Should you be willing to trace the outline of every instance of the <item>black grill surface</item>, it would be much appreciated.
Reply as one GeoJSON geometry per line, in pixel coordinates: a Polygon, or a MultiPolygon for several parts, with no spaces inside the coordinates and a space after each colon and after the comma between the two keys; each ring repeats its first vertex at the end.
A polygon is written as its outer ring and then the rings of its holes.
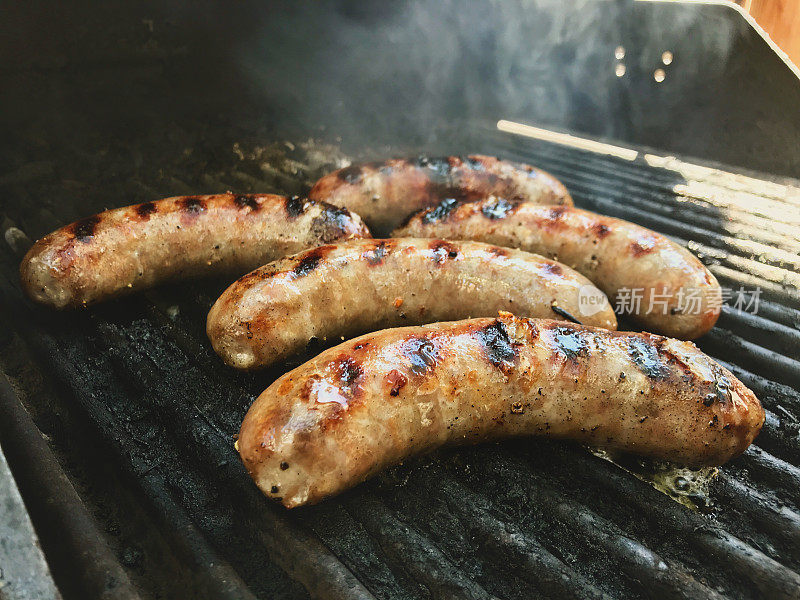
{"type": "MultiPolygon", "coordinates": [[[[574,597],[583,598],[800,598],[800,398],[800,183],[694,165],[643,150],[632,160],[490,130],[476,132],[473,150],[531,162],[562,178],[580,206],[662,231],[698,254],[727,288],[762,289],[757,315],[726,307],[717,326],[697,344],[754,389],[767,410],[767,422],[753,447],[717,472],[686,473],[622,456],[612,462],[577,445],[535,439],[446,450],[407,462],[340,496],[313,507],[287,511],[265,499],[248,478],[234,450],[235,434],[251,401],[289,365],[251,376],[227,369],[211,350],[204,333],[206,312],[227,281],[185,282],[75,313],[54,313],[33,307],[22,295],[16,269],[27,242],[58,226],[102,209],[176,194],[239,191],[302,192],[313,179],[346,159],[335,146],[297,140],[261,145],[250,136],[206,139],[201,127],[161,131],[130,146],[88,148],[62,139],[52,161],[25,160],[42,148],[34,131],[0,176],[4,239],[0,262],[2,366],[11,384],[4,391],[5,411],[24,404],[80,496],[89,526],[95,528],[104,557],[123,567],[99,569],[94,580],[104,597],[129,597],[135,589],[143,597],[272,598],[492,598],[574,597]]],[[[81,597],[89,585],[75,571],[98,569],[63,550],[74,537],[43,517],[59,503],[56,493],[51,505],[28,504],[56,580],[66,597],[81,597]]],[[[3,444],[24,496],[35,498],[20,457],[34,453],[3,420],[3,444]]]]}

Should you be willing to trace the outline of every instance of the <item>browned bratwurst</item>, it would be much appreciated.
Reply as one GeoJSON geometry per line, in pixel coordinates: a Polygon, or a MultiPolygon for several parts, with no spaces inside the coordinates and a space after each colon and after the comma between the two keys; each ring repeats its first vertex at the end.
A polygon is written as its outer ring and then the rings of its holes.
{"type": "Polygon", "coordinates": [[[347,167],[325,176],[316,183],[309,194],[309,198],[326,201],[358,213],[375,233],[384,234],[400,224],[408,215],[434,205],[442,199],[477,200],[490,195],[551,205],[572,205],[572,200],[565,186],[553,176],[529,165],[501,160],[490,156],[471,155],[466,157],[451,157],[407,159],[394,159],[381,163],[371,163],[347,167]]]}
{"type": "Polygon", "coordinates": [[[690,343],[648,334],[622,333],[556,321],[516,318],[506,312],[496,319],[486,318],[380,331],[338,345],[278,379],[260,395],[245,417],[237,444],[244,464],[261,490],[289,507],[316,502],[352,486],[406,457],[447,444],[462,444],[521,435],[540,435],[572,439],[596,446],[614,448],[689,465],[718,465],[742,453],[756,437],[766,416],[757,397],[730,373],[690,343]]]}
{"type": "Polygon", "coordinates": [[[580,291],[590,287],[604,303],[594,315],[585,318],[587,324],[616,329],[616,317],[605,296],[580,274],[556,262],[526,252],[479,243],[421,239],[353,240],[316,248],[265,265],[238,280],[221,295],[208,314],[207,333],[216,351],[229,366],[246,369],[266,366],[304,349],[310,340],[348,337],[388,327],[494,315],[500,310],[514,310],[518,315],[547,318],[577,314],[580,291]]]}
{"type": "Polygon", "coordinates": [[[694,339],[708,332],[716,322],[721,308],[721,289],[714,275],[690,252],[660,234],[634,224],[571,207],[559,206],[549,207],[497,198],[474,202],[444,201],[437,206],[414,216],[392,235],[405,236],[474,240],[521,249],[555,259],[573,268],[595,283],[622,312],[629,314],[646,329],[681,339],[694,339]]]}
{"type": "Polygon", "coordinates": [[[371,237],[359,217],[344,209],[324,203],[268,194],[220,195],[176,197],[102,212],[52,232],[34,244],[21,263],[20,271],[23,288],[34,301],[56,308],[77,307],[145,288],[170,279],[216,273],[230,273],[238,275],[276,258],[324,243],[355,237],[371,237]]]}

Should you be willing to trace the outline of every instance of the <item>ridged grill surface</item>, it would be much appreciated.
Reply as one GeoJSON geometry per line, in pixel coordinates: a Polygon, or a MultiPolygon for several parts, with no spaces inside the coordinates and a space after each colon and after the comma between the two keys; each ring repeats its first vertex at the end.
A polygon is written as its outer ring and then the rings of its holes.
{"type": "MultiPolygon", "coordinates": [[[[290,364],[259,375],[242,375],[225,368],[211,350],[204,333],[206,312],[227,281],[178,284],[77,313],[53,313],[33,307],[22,295],[17,278],[19,255],[3,245],[1,326],[17,332],[35,359],[35,364],[96,429],[107,452],[100,458],[118,470],[154,513],[163,517],[164,534],[213,559],[214,570],[203,567],[204,589],[209,597],[350,598],[492,598],[570,597],[587,598],[800,598],[800,398],[800,186],[668,162],[622,159],[499,133],[486,133],[476,151],[529,162],[552,172],[566,183],[579,206],[644,225],[667,234],[702,257],[724,286],[763,289],[757,316],[726,307],[717,326],[697,344],[728,367],[759,395],[768,417],[756,444],[712,478],[707,495],[691,499],[699,510],[688,509],[631,473],[643,469],[635,460],[617,465],[572,444],[533,439],[443,451],[409,462],[318,506],[288,511],[265,500],[249,480],[233,448],[234,438],[249,403],[290,364]]],[[[75,156],[52,163],[20,163],[0,178],[6,196],[4,232],[12,224],[32,237],[103,208],[177,194],[231,190],[297,192],[334,163],[312,158],[321,150],[312,146],[239,147],[223,151],[195,138],[187,140],[193,151],[177,159],[141,162],[142,149],[110,149],[110,155],[131,152],[130,164],[109,166],[109,154],[75,156]]]]}

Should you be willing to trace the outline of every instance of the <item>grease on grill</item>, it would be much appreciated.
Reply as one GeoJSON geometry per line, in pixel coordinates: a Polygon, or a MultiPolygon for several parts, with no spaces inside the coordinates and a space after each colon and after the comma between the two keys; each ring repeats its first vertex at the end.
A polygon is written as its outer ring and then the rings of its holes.
{"type": "Polygon", "coordinates": [[[640,339],[634,337],[629,340],[628,345],[628,354],[636,366],[646,375],[650,378],[658,380],[666,378],[669,374],[669,370],[660,356],[656,348],[640,339]]]}
{"type": "Polygon", "coordinates": [[[483,347],[486,359],[494,366],[504,371],[513,366],[517,355],[517,351],[512,343],[505,325],[502,321],[496,320],[490,324],[477,331],[476,335],[483,347]]]}
{"type": "Polygon", "coordinates": [[[89,242],[94,236],[96,228],[100,221],[99,216],[90,216],[74,223],[72,227],[75,238],[82,242],[89,242]]]}
{"type": "Polygon", "coordinates": [[[493,202],[483,206],[481,210],[482,214],[488,219],[497,220],[507,217],[519,204],[519,203],[500,198],[493,202]]]}

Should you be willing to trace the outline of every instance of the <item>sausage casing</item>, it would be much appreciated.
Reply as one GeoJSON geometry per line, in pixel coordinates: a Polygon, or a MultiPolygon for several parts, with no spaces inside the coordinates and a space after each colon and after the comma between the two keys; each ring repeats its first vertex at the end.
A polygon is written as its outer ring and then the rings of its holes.
{"type": "Polygon", "coordinates": [[[572,200],[565,186],[550,174],[528,165],[480,155],[471,155],[466,157],[452,157],[405,159],[394,159],[381,163],[370,163],[351,166],[326,175],[315,184],[309,194],[310,198],[326,201],[349,209],[359,214],[376,234],[385,234],[398,225],[410,214],[434,205],[443,199],[476,200],[490,195],[551,205],[572,205],[572,200]]]}
{"type": "Polygon", "coordinates": [[[52,232],[34,244],[22,261],[20,271],[23,288],[34,301],[56,308],[77,307],[152,286],[165,280],[216,273],[230,273],[238,275],[276,258],[324,243],[355,237],[370,237],[369,232],[357,215],[329,204],[268,194],[221,195],[176,197],[102,212],[52,232]]]}
{"type": "Polygon", "coordinates": [[[207,333],[217,353],[231,366],[246,369],[262,367],[305,349],[310,340],[339,339],[389,327],[494,315],[500,310],[512,310],[523,316],[558,318],[558,314],[576,315],[580,294],[590,289],[606,303],[585,320],[587,324],[616,329],[616,318],[609,302],[587,279],[562,264],[526,252],[475,242],[401,238],[395,239],[354,240],[318,247],[265,265],[236,281],[220,296],[207,317],[207,333]]]}
{"type": "Polygon", "coordinates": [[[575,269],[599,287],[622,313],[627,313],[646,329],[681,339],[693,339],[706,333],[715,324],[721,309],[721,289],[714,275],[690,252],[660,234],[628,222],[565,206],[547,207],[495,198],[465,203],[444,201],[434,208],[417,214],[392,234],[399,236],[430,237],[456,239],[471,239],[525,250],[553,258],[575,269]]]}
{"type": "Polygon", "coordinates": [[[486,318],[386,330],[362,336],[328,350],[276,380],[257,399],[244,419],[237,445],[244,464],[261,490],[289,507],[313,503],[355,485],[380,470],[407,457],[446,444],[462,444],[521,435],[540,435],[572,439],[596,446],[619,449],[689,465],[718,465],[743,452],[758,433],[766,415],[754,394],[724,368],[699,351],[692,343],[646,334],[616,332],[560,322],[518,318],[506,313],[495,319],[486,318]]]}

